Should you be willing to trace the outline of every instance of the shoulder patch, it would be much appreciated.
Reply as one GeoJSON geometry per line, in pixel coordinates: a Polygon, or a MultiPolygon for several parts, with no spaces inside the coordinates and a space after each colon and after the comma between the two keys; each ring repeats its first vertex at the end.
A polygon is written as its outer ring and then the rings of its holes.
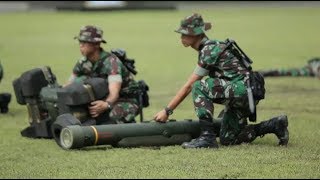
{"type": "Polygon", "coordinates": [[[105,61],[108,61],[112,64],[116,63],[117,64],[122,64],[121,60],[115,55],[113,54],[111,54],[105,58],[105,61]]]}

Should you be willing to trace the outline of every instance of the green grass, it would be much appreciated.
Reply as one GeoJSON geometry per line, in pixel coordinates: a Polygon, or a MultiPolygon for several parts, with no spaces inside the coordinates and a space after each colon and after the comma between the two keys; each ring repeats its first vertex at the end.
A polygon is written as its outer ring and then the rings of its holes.
{"type": "MultiPolygon", "coordinates": [[[[185,150],[179,146],[161,147],[161,149],[143,148],[122,149],[106,146],[89,148],[82,150],[66,151],[57,146],[54,140],[34,139],[21,138],[20,131],[28,126],[26,106],[17,105],[12,86],[12,81],[26,71],[39,66],[49,65],[61,84],[67,80],[76,61],[80,56],[77,42],[73,38],[78,32],[80,27],[87,24],[94,24],[103,28],[108,45],[104,45],[106,50],[117,47],[126,48],[129,57],[135,58],[138,71],[137,79],[144,79],[150,86],[150,106],[144,112],[144,117],[150,120],[154,114],[163,108],[185,82],[197,63],[197,53],[191,49],[184,48],[180,43],[180,35],[173,32],[182,18],[196,11],[202,13],[205,21],[213,22],[213,30],[208,31],[208,36],[223,40],[228,37],[236,39],[238,43],[254,61],[253,67],[258,70],[280,67],[287,68],[304,66],[309,58],[319,56],[320,28],[319,20],[320,16],[319,8],[259,8],[232,8],[203,10],[195,9],[188,11],[147,11],[94,13],[64,12],[55,13],[51,12],[15,13],[1,14],[0,47],[0,58],[5,71],[5,76],[0,85],[0,92],[9,92],[13,94],[10,111],[7,115],[0,114],[0,158],[0,178],[320,178],[320,150],[319,145],[320,89],[319,80],[312,78],[266,78],[266,99],[259,103],[258,122],[282,114],[287,114],[289,118],[290,141],[287,148],[277,146],[277,138],[273,135],[267,135],[263,138],[258,138],[252,144],[228,147],[222,147],[217,150],[185,150]]],[[[196,119],[190,95],[174,112],[172,119],[196,119]]],[[[215,110],[216,114],[221,110],[222,106],[217,105],[215,110]]]]}

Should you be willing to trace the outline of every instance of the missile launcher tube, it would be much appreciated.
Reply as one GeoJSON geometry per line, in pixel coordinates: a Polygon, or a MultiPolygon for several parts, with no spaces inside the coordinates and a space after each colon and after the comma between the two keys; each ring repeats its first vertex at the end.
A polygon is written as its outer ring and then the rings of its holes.
{"type": "Polygon", "coordinates": [[[186,141],[190,141],[192,138],[199,136],[200,131],[199,122],[197,121],[188,120],[176,121],[171,120],[166,123],[152,122],[147,121],[143,123],[129,124],[119,124],[87,126],[82,126],[76,125],[68,126],[62,129],[60,135],[60,139],[55,141],[63,148],[66,149],[74,149],[81,148],[87,146],[104,145],[108,145],[124,147],[141,146],[156,146],[180,144],[186,141]]]}

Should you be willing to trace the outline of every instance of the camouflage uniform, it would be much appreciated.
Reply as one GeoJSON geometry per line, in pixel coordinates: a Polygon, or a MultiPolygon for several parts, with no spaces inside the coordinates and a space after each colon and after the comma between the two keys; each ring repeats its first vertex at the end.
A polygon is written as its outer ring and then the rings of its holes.
{"type": "MultiPolygon", "coordinates": [[[[228,50],[221,54],[222,51],[226,45],[223,41],[213,40],[208,39],[206,36],[203,36],[199,48],[198,64],[194,71],[195,74],[202,76],[209,76],[208,78],[197,81],[193,84],[192,90],[192,94],[195,110],[200,122],[201,133],[200,137],[182,145],[185,148],[209,147],[214,148],[218,147],[215,141],[215,134],[219,134],[220,141],[222,145],[237,144],[244,142],[251,142],[257,135],[261,135],[265,133],[271,133],[275,130],[261,131],[261,127],[247,126],[246,119],[250,114],[246,88],[246,82],[248,79],[246,75],[248,71],[242,63],[228,50]],[[224,114],[221,123],[220,132],[213,132],[213,117],[214,107],[213,103],[222,104],[226,106],[224,114]]],[[[194,14],[187,17],[181,21],[181,27],[175,32],[191,36],[197,36],[205,33],[204,32],[212,27],[208,23],[204,23],[200,14],[194,14]]],[[[286,117],[281,117],[281,122],[285,121],[286,117]]],[[[274,124],[276,120],[272,120],[272,124],[274,124]]],[[[281,134],[281,138],[285,135],[281,134]]]]}
{"type": "MultiPolygon", "coordinates": [[[[9,93],[0,93],[0,113],[7,113],[9,111],[9,107],[8,106],[11,100],[11,94],[9,93]]],[[[1,64],[1,61],[0,64],[0,83],[3,77],[3,68],[1,64]]]]}
{"type": "MultiPolygon", "coordinates": [[[[109,114],[110,121],[105,123],[128,123],[135,122],[134,117],[138,115],[139,109],[138,103],[136,99],[129,95],[131,91],[135,90],[137,83],[134,79],[133,76],[118,58],[118,57],[111,53],[107,52],[101,48],[100,57],[97,62],[93,63],[85,57],[82,57],[76,64],[73,69],[73,73],[75,78],[71,80],[76,82],[80,82],[87,78],[94,77],[98,77],[103,78],[108,80],[108,82],[118,81],[122,82],[119,99],[114,104],[112,109],[109,114]]],[[[102,42],[107,43],[102,38],[103,31],[96,27],[92,26],[86,26],[80,29],[80,36],[74,37],[80,41],[91,42],[102,42]]]]}
{"type": "Polygon", "coordinates": [[[219,136],[221,141],[233,141],[240,132],[240,126],[239,122],[240,118],[249,114],[247,94],[245,82],[247,78],[245,74],[248,72],[235,56],[227,51],[218,59],[217,56],[222,50],[225,44],[215,40],[212,41],[204,37],[199,47],[203,46],[199,56],[198,65],[195,70],[194,73],[202,76],[209,75],[207,79],[195,82],[193,86],[192,93],[196,113],[200,120],[208,120],[213,118],[214,107],[213,103],[226,105],[226,109],[219,136]]]}
{"type": "Polygon", "coordinates": [[[274,69],[262,71],[260,71],[263,76],[266,77],[273,76],[271,77],[280,76],[291,76],[295,77],[300,76],[305,76],[318,77],[320,80],[320,58],[318,57],[317,57],[309,60],[307,65],[301,68],[283,69],[274,69]]]}

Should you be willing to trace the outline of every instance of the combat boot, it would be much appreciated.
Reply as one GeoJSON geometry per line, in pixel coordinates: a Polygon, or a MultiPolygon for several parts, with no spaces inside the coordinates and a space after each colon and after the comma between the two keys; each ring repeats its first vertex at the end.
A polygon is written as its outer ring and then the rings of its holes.
{"type": "Polygon", "coordinates": [[[11,100],[11,94],[7,93],[4,93],[0,94],[0,113],[8,113],[9,109],[9,106],[8,106],[11,100]]]}
{"type": "Polygon", "coordinates": [[[274,133],[277,137],[279,140],[279,144],[277,145],[282,145],[286,146],[288,144],[289,138],[289,132],[287,128],[288,126],[288,119],[286,115],[280,115],[282,116],[275,117],[269,120],[261,122],[261,123],[254,125],[254,129],[256,134],[256,136],[263,136],[266,134],[270,133],[274,133]]]}
{"type": "Polygon", "coordinates": [[[213,129],[213,123],[211,122],[200,120],[200,125],[201,133],[199,137],[195,139],[193,139],[189,142],[184,142],[182,145],[183,148],[218,148],[218,144],[216,138],[216,136],[213,129]]]}
{"type": "Polygon", "coordinates": [[[218,144],[216,140],[216,137],[214,133],[209,131],[203,131],[199,137],[195,139],[193,139],[189,142],[184,142],[182,145],[183,148],[218,148],[218,144]]]}

